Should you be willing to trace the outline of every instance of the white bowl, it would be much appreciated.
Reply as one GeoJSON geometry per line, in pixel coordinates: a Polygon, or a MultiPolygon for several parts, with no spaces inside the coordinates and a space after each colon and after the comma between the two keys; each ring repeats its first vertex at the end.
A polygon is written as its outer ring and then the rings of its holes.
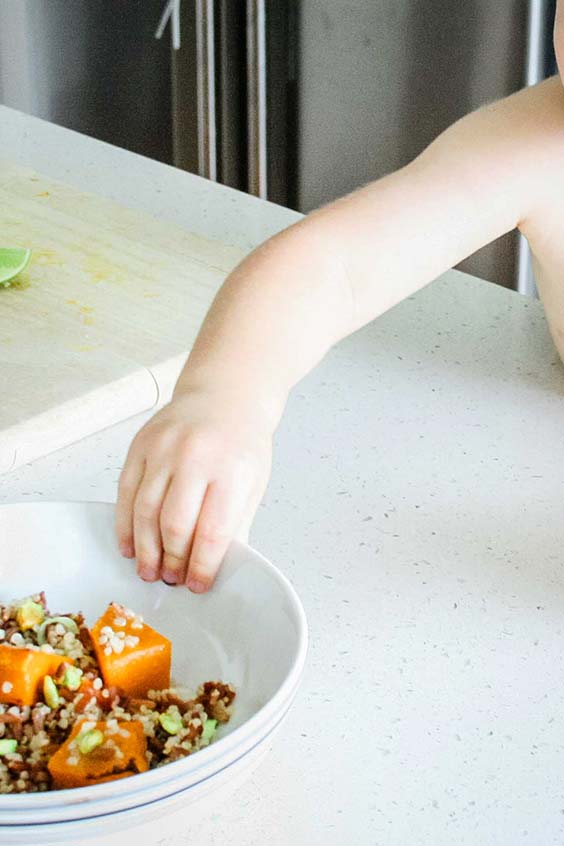
{"type": "Polygon", "coordinates": [[[304,665],[307,646],[307,628],[303,608],[291,585],[271,564],[249,547],[236,543],[229,550],[214,590],[204,596],[194,596],[184,589],[144,583],[136,576],[133,563],[122,560],[115,547],[113,528],[113,506],[103,503],[29,503],[0,506],[0,600],[7,600],[45,589],[51,611],[82,610],[91,624],[111,600],[122,602],[142,614],[146,621],[171,639],[173,646],[173,676],[176,683],[194,688],[203,680],[218,678],[233,683],[238,691],[232,719],[212,745],[194,755],[149,772],[115,782],[78,789],[36,794],[0,795],[0,842],[21,843],[24,834],[31,839],[36,824],[44,842],[62,842],[70,823],[96,817],[102,826],[113,813],[112,831],[122,815],[124,828],[129,824],[123,812],[151,803],[151,815],[157,813],[160,800],[164,807],[174,795],[194,789],[194,796],[213,792],[216,781],[226,780],[226,773],[245,769],[245,755],[254,759],[270,734],[277,728],[295,696],[304,665]],[[47,823],[55,832],[53,841],[45,839],[47,823]]]}

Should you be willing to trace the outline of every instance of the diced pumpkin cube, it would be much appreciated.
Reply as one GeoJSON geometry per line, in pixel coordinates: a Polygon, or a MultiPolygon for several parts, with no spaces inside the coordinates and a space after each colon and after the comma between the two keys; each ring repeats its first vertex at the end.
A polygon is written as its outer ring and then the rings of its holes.
{"type": "Polygon", "coordinates": [[[171,644],[168,639],[144,623],[140,617],[117,603],[112,603],[92,628],[91,634],[96,656],[105,685],[120,688],[126,695],[136,697],[145,697],[150,689],[161,690],[170,687],[171,657],[171,644]]]}
{"type": "Polygon", "coordinates": [[[0,703],[22,706],[28,705],[32,706],[39,700],[43,700],[42,686],[45,675],[55,675],[61,664],[71,662],[68,657],[42,651],[13,646],[9,644],[0,644],[0,703]]]}
{"type": "Polygon", "coordinates": [[[48,767],[55,789],[74,788],[113,780],[146,771],[148,767],[146,752],[146,741],[142,724],[138,721],[120,721],[96,722],[83,719],[76,723],[67,739],[49,760],[48,767]],[[96,735],[97,745],[88,743],[89,736],[96,735]]]}

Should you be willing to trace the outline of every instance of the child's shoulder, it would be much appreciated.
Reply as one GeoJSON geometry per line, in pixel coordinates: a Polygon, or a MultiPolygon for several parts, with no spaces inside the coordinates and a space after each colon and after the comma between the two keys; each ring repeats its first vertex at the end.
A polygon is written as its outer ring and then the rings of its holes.
{"type": "Polygon", "coordinates": [[[536,240],[543,229],[546,233],[556,226],[560,239],[564,240],[564,88],[558,75],[530,88],[525,89],[506,101],[511,106],[514,123],[518,123],[519,160],[527,178],[527,207],[522,220],[521,228],[527,236],[536,240]]]}
{"type": "Polygon", "coordinates": [[[564,182],[564,87],[559,76],[555,76],[537,85],[524,89],[506,100],[511,123],[515,130],[516,142],[519,146],[520,158],[529,169],[531,180],[530,184],[536,197],[537,191],[541,202],[552,197],[562,198],[562,186],[564,182]]]}

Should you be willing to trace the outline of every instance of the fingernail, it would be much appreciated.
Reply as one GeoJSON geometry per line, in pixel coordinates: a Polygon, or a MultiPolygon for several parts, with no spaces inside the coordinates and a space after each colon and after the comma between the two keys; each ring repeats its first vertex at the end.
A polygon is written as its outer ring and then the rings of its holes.
{"type": "Polygon", "coordinates": [[[161,577],[162,581],[169,585],[176,585],[178,580],[177,574],[173,571],[169,570],[165,570],[161,577]]]}
{"type": "Polygon", "coordinates": [[[129,544],[124,542],[119,545],[120,552],[122,556],[128,558],[132,558],[134,554],[133,547],[129,544]]]}
{"type": "Polygon", "coordinates": [[[189,590],[193,592],[198,594],[206,592],[206,585],[202,582],[198,580],[189,577],[186,583],[189,590]]]}
{"type": "Polygon", "coordinates": [[[154,572],[145,568],[138,568],[138,575],[142,580],[150,582],[154,580],[155,576],[154,572]]]}

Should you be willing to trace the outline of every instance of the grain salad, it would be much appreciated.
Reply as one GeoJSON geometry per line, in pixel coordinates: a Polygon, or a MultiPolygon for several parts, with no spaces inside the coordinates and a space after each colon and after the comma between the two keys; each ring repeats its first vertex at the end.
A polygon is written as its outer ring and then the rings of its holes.
{"type": "Polygon", "coordinates": [[[91,629],[80,612],[50,614],[43,592],[0,606],[0,793],[24,793],[83,786],[118,779],[161,766],[194,753],[212,742],[218,725],[230,719],[235,692],[232,686],[220,681],[206,681],[191,695],[170,685],[171,642],[148,625],[139,614],[114,601],[91,629]]]}

